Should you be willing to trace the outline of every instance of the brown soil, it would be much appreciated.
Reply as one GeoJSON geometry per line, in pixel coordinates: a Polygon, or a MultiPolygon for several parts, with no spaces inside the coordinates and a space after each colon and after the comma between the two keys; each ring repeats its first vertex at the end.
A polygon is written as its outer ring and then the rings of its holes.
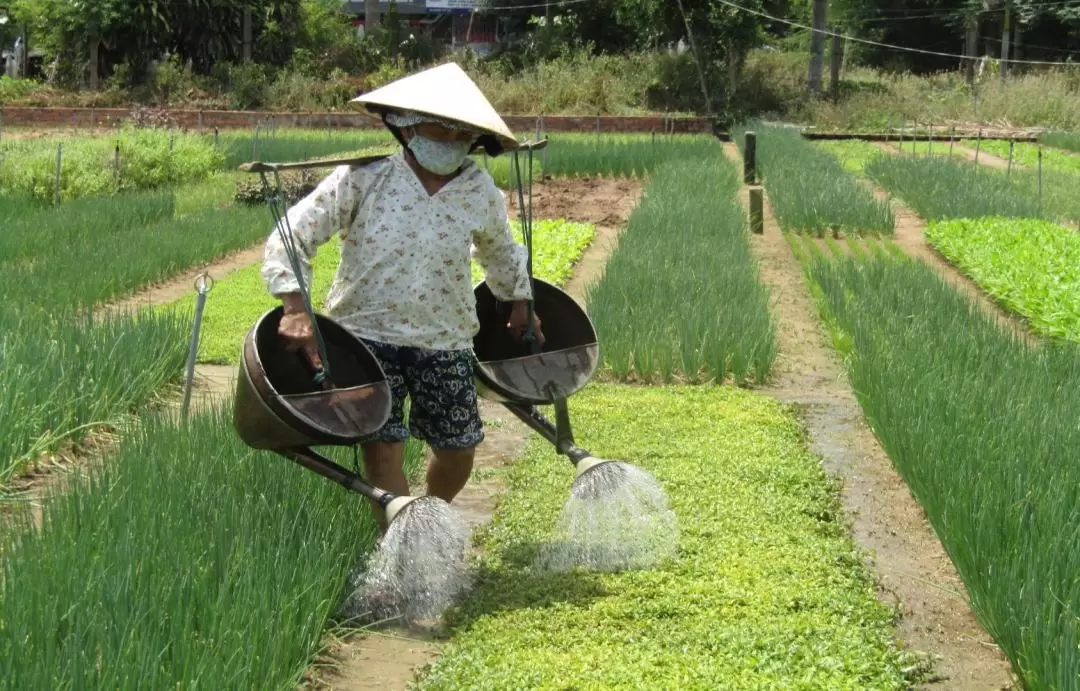
{"type": "MultiPolygon", "coordinates": [[[[304,682],[305,689],[326,688],[347,691],[405,689],[421,669],[439,655],[442,641],[438,633],[411,631],[402,627],[391,627],[372,632],[365,632],[327,644],[327,653],[309,670],[304,682]]],[[[639,197],[642,187],[641,182],[628,180],[585,179],[581,180],[552,180],[533,185],[533,219],[564,218],[571,221],[595,223],[597,227],[596,237],[580,259],[565,290],[584,306],[586,288],[600,276],[639,197]]],[[[533,432],[502,406],[482,399],[480,408],[486,427],[486,439],[477,449],[473,475],[454,503],[472,529],[490,521],[505,488],[504,473],[523,450],[533,432]]],[[[517,215],[516,205],[511,205],[510,214],[517,215]]],[[[423,491],[422,481],[413,491],[423,491]]]]}
{"type": "MultiPolygon", "coordinates": [[[[821,456],[825,469],[843,482],[842,499],[851,516],[853,540],[872,554],[871,563],[877,573],[881,600],[898,608],[897,636],[906,647],[934,655],[934,678],[925,688],[976,689],[1007,689],[1013,684],[1009,663],[971,613],[962,582],[918,504],[865,421],[862,410],[820,320],[802,269],[782,234],[766,198],[764,235],[750,235],[762,281],[769,287],[778,324],[778,357],[771,382],[759,390],[791,405],[801,412],[813,452],[821,456]]],[[[742,167],[738,148],[728,143],[724,152],[742,167]]],[[[740,199],[749,207],[745,188],[740,199]]]]}

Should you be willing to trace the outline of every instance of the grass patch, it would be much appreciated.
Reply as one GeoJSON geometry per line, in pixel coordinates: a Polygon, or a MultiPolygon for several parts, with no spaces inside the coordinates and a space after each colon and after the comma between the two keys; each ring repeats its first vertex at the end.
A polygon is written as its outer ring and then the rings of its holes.
{"type": "Polygon", "coordinates": [[[729,375],[740,382],[767,378],[776,354],[775,333],[766,291],[757,280],[756,264],[750,252],[746,215],[734,196],[740,183],[733,165],[720,155],[707,161],[671,161],[653,175],[630,219],[600,282],[589,289],[588,307],[602,343],[603,366],[616,377],[652,380],[722,381],[729,375]]]}
{"type": "Polygon", "coordinates": [[[888,202],[875,199],[871,191],[858,183],[857,179],[841,165],[835,157],[806,140],[795,130],[754,122],[732,128],[732,136],[742,149],[745,145],[745,132],[751,130],[757,133],[757,165],[778,221],[784,230],[792,232],[808,232],[821,235],[827,232],[841,231],[857,234],[892,234],[895,222],[888,202]]]}
{"type": "Polygon", "coordinates": [[[866,164],[873,157],[880,154],[881,150],[872,142],[861,140],[818,140],[813,142],[814,146],[835,156],[839,161],[842,167],[849,172],[856,175],[862,175],[866,164]]]}
{"type": "MultiPolygon", "coordinates": [[[[1039,161],[1039,152],[1041,148],[1044,172],[1059,171],[1073,173],[1080,173],[1080,157],[1049,148],[1036,143],[1022,142],[1014,142],[1012,155],[1014,166],[1018,165],[1031,168],[1037,168],[1039,161]]],[[[999,140],[985,140],[980,143],[981,150],[1008,161],[1010,154],[1010,142],[999,140]]],[[[964,140],[963,144],[968,147],[974,149],[977,141],[971,140],[964,140]]]]}
{"type": "Polygon", "coordinates": [[[1077,611],[1080,607],[1080,584],[1075,577],[1080,555],[1076,536],[1080,528],[1079,478],[1073,451],[1080,442],[1080,391],[1066,384],[1080,377],[1080,350],[1069,342],[1053,348],[1029,346],[920,262],[840,261],[813,260],[808,268],[825,297],[825,305],[853,344],[846,362],[853,385],[869,423],[926,513],[966,586],[976,616],[1010,659],[1024,689],[1069,686],[1080,663],[1075,644],[1077,611]]]}
{"type": "Polygon", "coordinates": [[[1009,309],[1025,317],[1034,331],[1043,335],[1080,342],[1080,302],[1076,299],[1080,291],[1080,234],[1056,224],[1033,219],[983,218],[979,219],[958,219],[930,224],[925,234],[937,249],[992,297],[1009,309]]]}
{"type": "MultiPolygon", "coordinates": [[[[306,668],[357,558],[372,545],[376,533],[366,500],[274,454],[246,448],[232,429],[230,411],[226,408],[193,413],[186,427],[164,417],[144,417],[122,442],[119,450],[86,479],[75,478],[68,489],[47,498],[42,529],[34,528],[28,510],[12,518],[9,529],[0,534],[3,555],[0,594],[0,689],[293,688],[306,668]]],[[[421,446],[410,442],[405,466],[412,475],[422,462],[421,446]]],[[[336,449],[335,459],[351,468],[350,449],[336,449]]]]}
{"type": "Polygon", "coordinates": [[[570,679],[578,688],[765,688],[904,689],[908,682],[902,670],[911,662],[892,642],[891,612],[876,599],[873,579],[846,532],[837,491],[803,443],[802,431],[779,403],[757,394],[721,387],[655,388],[596,385],[577,395],[571,405],[578,432],[606,456],[629,459],[654,473],[667,490],[680,521],[679,559],[654,570],[616,574],[534,572],[529,565],[540,544],[549,537],[572,480],[571,468],[543,442],[535,441],[508,474],[509,489],[491,524],[482,528],[481,583],[472,598],[447,616],[454,639],[417,684],[423,690],[471,688],[563,688],[570,679]]]}
{"type": "MultiPolygon", "coordinates": [[[[198,358],[203,362],[230,364],[238,362],[239,349],[247,332],[261,314],[275,306],[277,302],[266,290],[261,274],[261,265],[254,265],[240,270],[226,279],[216,283],[205,304],[198,358]]],[[[595,227],[590,224],[571,223],[561,220],[533,220],[534,276],[562,286],[569,278],[575,264],[595,236],[595,227]]],[[[340,238],[336,236],[319,249],[312,263],[313,273],[311,292],[316,309],[322,310],[340,260],[340,238]]],[[[179,310],[183,314],[193,314],[195,297],[193,293],[159,309],[179,310]]],[[[483,273],[477,262],[472,262],[472,277],[475,283],[483,279],[483,273]]],[[[522,241],[519,222],[511,221],[516,239],[522,241]]]]}

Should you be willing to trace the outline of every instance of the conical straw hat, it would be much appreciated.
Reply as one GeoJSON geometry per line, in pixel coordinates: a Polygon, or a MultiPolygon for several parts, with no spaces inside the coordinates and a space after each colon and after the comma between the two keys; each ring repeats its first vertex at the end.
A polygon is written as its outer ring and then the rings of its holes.
{"type": "Polygon", "coordinates": [[[507,126],[477,86],[456,63],[447,63],[398,80],[354,99],[352,103],[366,109],[369,114],[379,117],[386,110],[403,110],[431,116],[463,124],[495,137],[503,150],[514,150],[519,144],[507,126]]]}

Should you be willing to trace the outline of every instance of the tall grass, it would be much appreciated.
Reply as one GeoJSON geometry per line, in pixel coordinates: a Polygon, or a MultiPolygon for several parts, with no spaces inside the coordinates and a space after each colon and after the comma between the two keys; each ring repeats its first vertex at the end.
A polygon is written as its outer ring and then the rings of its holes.
{"type": "Polygon", "coordinates": [[[1026,689],[1073,688],[1080,673],[1076,620],[1080,605],[1080,585],[1075,576],[1080,563],[1080,472],[1073,458],[1080,440],[1080,389],[1069,384],[1080,378],[1080,351],[1073,345],[1033,348],[1005,329],[921,263],[817,259],[810,266],[811,275],[823,291],[828,311],[849,338],[848,364],[853,385],[872,427],[928,516],[967,587],[975,613],[1009,657],[1026,689]]]}
{"type": "Polygon", "coordinates": [[[94,313],[97,303],[124,295],[204,261],[245,246],[267,234],[268,216],[263,209],[205,210],[174,219],[174,197],[169,193],[149,192],[123,195],[112,199],[83,199],[54,208],[39,209],[25,204],[6,221],[0,236],[0,293],[5,297],[0,313],[0,485],[7,483],[30,459],[67,439],[77,440],[94,427],[115,422],[116,418],[151,400],[160,386],[181,374],[191,332],[191,311],[107,317],[94,313]]]}
{"type": "Polygon", "coordinates": [[[29,260],[6,264],[0,276],[0,293],[25,305],[34,304],[50,310],[58,306],[86,306],[126,295],[145,285],[163,280],[187,268],[248,246],[267,234],[271,219],[265,209],[237,207],[226,210],[207,209],[177,219],[159,213],[163,204],[171,210],[171,194],[167,201],[150,197],[88,202],[73,217],[65,207],[33,215],[16,224],[8,240],[29,260]],[[55,241],[38,233],[41,228],[55,230],[55,241]],[[95,209],[101,212],[80,224],[95,209]]]}
{"type": "MultiPolygon", "coordinates": [[[[276,455],[247,449],[234,433],[227,408],[194,413],[185,427],[166,417],[143,417],[115,454],[85,479],[76,479],[65,493],[47,499],[42,527],[36,530],[27,516],[0,535],[3,558],[0,585],[0,689],[140,689],[151,688],[292,689],[303,672],[342,593],[350,569],[373,543],[376,534],[366,500],[276,455]]],[[[410,443],[405,467],[411,477],[422,459],[419,445],[410,443]]],[[[351,467],[349,449],[338,449],[337,461],[351,467]]]]}
{"type": "Polygon", "coordinates": [[[745,147],[745,134],[749,129],[756,132],[756,154],[757,164],[778,221],[784,230],[792,232],[808,232],[818,234],[839,230],[856,234],[892,234],[894,227],[894,220],[889,202],[875,199],[871,191],[860,185],[854,175],[843,167],[833,155],[814,146],[794,130],[753,122],[732,128],[731,135],[742,151],[745,147]]]}
{"type": "MultiPolygon", "coordinates": [[[[217,136],[217,145],[224,156],[224,167],[231,170],[248,161],[289,162],[351,154],[360,150],[375,147],[397,147],[397,143],[387,129],[360,129],[352,130],[279,128],[262,127],[249,130],[220,132],[217,136]]],[[[214,135],[203,134],[205,140],[214,141],[214,135]]]]}
{"type": "Polygon", "coordinates": [[[191,330],[190,317],[182,313],[95,317],[61,308],[30,310],[11,303],[0,310],[0,486],[4,485],[30,460],[57,447],[62,441],[80,439],[88,429],[115,422],[117,417],[152,399],[165,383],[178,377],[185,363],[191,330]]]}
{"type": "Polygon", "coordinates": [[[665,136],[661,133],[651,134],[617,135],[609,134],[554,133],[547,136],[549,143],[548,150],[533,155],[542,158],[544,174],[560,177],[600,176],[621,177],[638,177],[653,173],[660,166],[670,161],[709,159],[720,152],[719,142],[710,135],[682,134],[665,136]]]}
{"type": "Polygon", "coordinates": [[[776,352],[775,327],[770,314],[768,293],[757,281],[756,265],[750,251],[745,214],[734,195],[740,184],[733,165],[720,156],[707,159],[669,162],[657,170],[632,215],[601,281],[589,290],[588,307],[599,334],[605,366],[618,378],[702,380],[733,378],[738,381],[761,380],[769,375],[776,352]]]}
{"type": "Polygon", "coordinates": [[[11,270],[11,265],[28,259],[39,258],[49,259],[71,247],[80,252],[102,241],[110,235],[128,235],[151,223],[170,218],[174,211],[174,196],[170,192],[156,192],[128,194],[121,198],[93,198],[76,200],[58,209],[23,200],[10,206],[0,203],[0,209],[4,214],[4,227],[0,237],[0,266],[11,270]]]}
{"type": "Polygon", "coordinates": [[[927,221],[950,218],[974,218],[986,216],[1026,217],[1041,217],[1038,200],[1027,195],[999,171],[990,170],[982,166],[941,157],[920,157],[884,154],[869,161],[865,167],[866,174],[891,193],[900,197],[927,221]]]}

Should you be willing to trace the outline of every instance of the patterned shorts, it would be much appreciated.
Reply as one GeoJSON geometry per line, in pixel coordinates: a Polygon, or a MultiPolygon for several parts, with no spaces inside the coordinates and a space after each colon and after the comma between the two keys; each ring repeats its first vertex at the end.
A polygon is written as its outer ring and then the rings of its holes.
{"type": "Polygon", "coordinates": [[[434,448],[452,450],[474,447],[484,439],[483,425],[478,410],[471,352],[466,350],[452,351],[438,351],[394,345],[363,339],[382,366],[392,391],[392,405],[389,419],[383,427],[363,441],[402,442],[412,436],[425,441],[434,448]],[[404,419],[404,404],[407,396],[410,400],[409,423],[407,428],[404,419]]]}

